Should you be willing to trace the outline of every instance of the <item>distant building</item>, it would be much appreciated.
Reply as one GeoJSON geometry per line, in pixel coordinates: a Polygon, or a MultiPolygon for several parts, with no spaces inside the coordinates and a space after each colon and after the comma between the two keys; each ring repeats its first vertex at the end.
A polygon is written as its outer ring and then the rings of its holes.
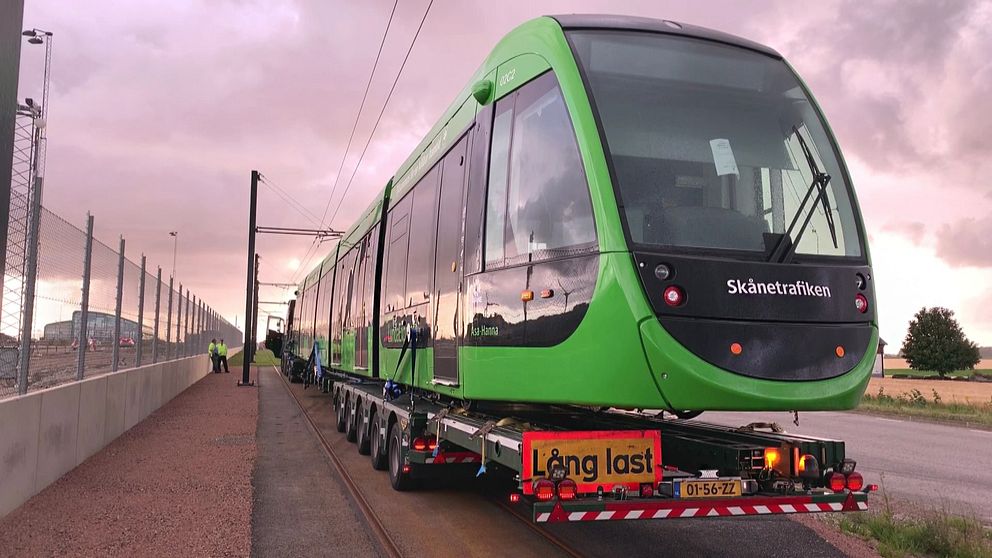
{"type": "Polygon", "coordinates": [[[876,352],[872,374],[872,376],[880,377],[884,377],[884,347],[888,344],[883,339],[879,338],[878,348],[876,352]]]}
{"type": "MultiPolygon", "coordinates": [[[[77,337],[80,326],[80,311],[74,311],[71,320],[51,323],[44,326],[43,341],[55,343],[69,343],[77,337]]],[[[114,331],[115,315],[98,312],[88,312],[87,327],[89,333],[88,337],[91,337],[98,342],[114,342],[114,331]]],[[[120,337],[129,337],[137,340],[139,328],[137,322],[121,318],[120,325],[120,337]]]]}

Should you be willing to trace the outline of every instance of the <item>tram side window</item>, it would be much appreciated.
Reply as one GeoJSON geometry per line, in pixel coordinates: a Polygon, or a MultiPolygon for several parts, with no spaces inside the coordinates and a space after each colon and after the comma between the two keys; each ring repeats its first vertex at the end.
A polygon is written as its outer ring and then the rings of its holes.
{"type": "Polygon", "coordinates": [[[553,73],[548,72],[525,85],[511,96],[497,103],[493,133],[486,230],[487,266],[510,265],[565,256],[596,247],[596,235],[588,187],[574,132],[563,97],[553,73]]]}
{"type": "Polygon", "coordinates": [[[408,195],[389,212],[389,226],[386,234],[387,252],[384,293],[382,303],[385,307],[384,312],[388,313],[405,308],[406,282],[408,246],[409,216],[412,196],[408,195]]]}
{"type": "Polygon", "coordinates": [[[411,193],[413,197],[411,217],[407,279],[407,288],[406,307],[416,306],[427,302],[430,298],[431,282],[433,278],[437,203],[438,164],[420,180],[411,193]]]}

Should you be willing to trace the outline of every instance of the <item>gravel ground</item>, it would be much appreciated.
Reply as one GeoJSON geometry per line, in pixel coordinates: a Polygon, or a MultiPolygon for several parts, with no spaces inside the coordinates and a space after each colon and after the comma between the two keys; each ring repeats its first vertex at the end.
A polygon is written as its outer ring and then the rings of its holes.
{"type": "Polygon", "coordinates": [[[257,388],[237,388],[235,374],[208,375],[102,450],[0,521],[0,556],[247,556],[250,552],[252,497],[251,479],[256,455],[255,433],[258,404],[257,388]]]}

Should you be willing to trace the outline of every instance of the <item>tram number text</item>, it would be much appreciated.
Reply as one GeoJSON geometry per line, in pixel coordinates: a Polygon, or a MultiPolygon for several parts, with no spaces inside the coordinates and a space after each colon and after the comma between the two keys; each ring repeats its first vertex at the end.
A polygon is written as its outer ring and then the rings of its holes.
{"type": "Polygon", "coordinates": [[[517,71],[515,67],[498,77],[498,84],[500,87],[504,86],[510,82],[514,79],[517,71]]]}

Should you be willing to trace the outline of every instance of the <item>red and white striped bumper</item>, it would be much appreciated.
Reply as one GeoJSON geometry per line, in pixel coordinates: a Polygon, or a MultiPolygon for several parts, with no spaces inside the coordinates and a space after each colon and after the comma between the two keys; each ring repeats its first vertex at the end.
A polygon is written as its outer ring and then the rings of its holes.
{"type": "Polygon", "coordinates": [[[663,501],[647,499],[643,500],[609,501],[587,503],[581,500],[564,503],[560,502],[535,504],[534,517],[535,522],[565,522],[619,520],[724,517],[755,515],[851,511],[868,510],[867,496],[864,492],[832,495],[737,498],[732,500],[694,501],[667,500],[663,501]]]}
{"type": "Polygon", "coordinates": [[[481,460],[481,456],[473,452],[439,452],[437,456],[433,458],[429,453],[423,462],[426,464],[444,464],[467,463],[479,463],[481,460]]]}

